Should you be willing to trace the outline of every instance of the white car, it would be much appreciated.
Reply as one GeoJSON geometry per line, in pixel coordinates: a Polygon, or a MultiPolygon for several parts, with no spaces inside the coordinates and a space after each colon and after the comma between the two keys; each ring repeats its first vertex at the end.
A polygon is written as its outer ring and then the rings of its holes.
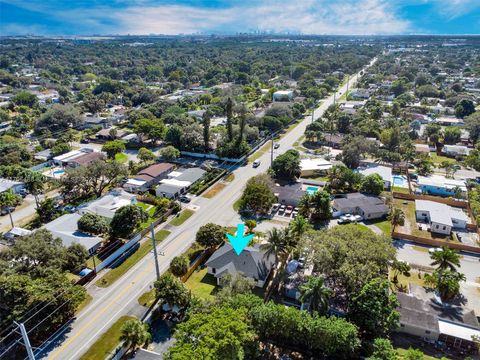
{"type": "Polygon", "coordinates": [[[363,221],[363,217],[359,215],[354,215],[353,218],[354,216],[354,221],[359,222],[359,221],[363,221]]]}
{"type": "Polygon", "coordinates": [[[430,254],[436,253],[437,252],[442,251],[442,249],[438,247],[436,248],[429,248],[429,250],[428,250],[430,254]]]}
{"type": "Polygon", "coordinates": [[[259,167],[261,163],[260,160],[255,160],[252,164],[253,168],[255,168],[259,167]]]}

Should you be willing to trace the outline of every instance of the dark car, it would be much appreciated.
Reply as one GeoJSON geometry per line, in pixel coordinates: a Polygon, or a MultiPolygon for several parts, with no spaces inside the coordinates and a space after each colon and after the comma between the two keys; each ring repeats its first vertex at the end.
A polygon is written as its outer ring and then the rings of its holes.
{"type": "Polygon", "coordinates": [[[90,140],[86,138],[82,138],[80,141],[80,143],[85,144],[91,143],[90,142],[90,140]]]}
{"type": "Polygon", "coordinates": [[[184,195],[179,198],[180,202],[187,203],[189,203],[191,200],[191,198],[186,195],[184,195]]]}
{"type": "Polygon", "coordinates": [[[275,143],[274,145],[274,149],[277,149],[281,146],[280,145],[279,143],[275,143]]]}

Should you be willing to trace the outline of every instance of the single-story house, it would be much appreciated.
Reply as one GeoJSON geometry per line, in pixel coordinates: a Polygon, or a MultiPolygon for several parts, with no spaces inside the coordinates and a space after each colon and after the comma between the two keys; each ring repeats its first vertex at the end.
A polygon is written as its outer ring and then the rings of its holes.
{"type": "Polygon", "coordinates": [[[334,199],[333,204],[333,212],[338,215],[347,214],[353,214],[362,216],[366,220],[371,220],[381,218],[387,216],[389,211],[389,207],[384,202],[381,198],[375,196],[367,195],[360,193],[350,193],[334,199]]]}
{"type": "Polygon", "coordinates": [[[292,90],[280,90],[273,93],[273,101],[292,101],[294,98],[294,91],[292,90]]]}
{"type": "Polygon", "coordinates": [[[16,238],[30,235],[33,232],[30,230],[19,227],[13,227],[13,228],[4,234],[3,233],[3,238],[9,241],[13,242],[16,238]]]}
{"type": "Polygon", "coordinates": [[[415,144],[415,149],[416,153],[425,153],[429,154],[430,152],[430,148],[428,144],[415,144]]]}
{"type": "Polygon", "coordinates": [[[102,216],[111,219],[119,208],[129,205],[136,204],[136,195],[131,194],[123,190],[119,189],[115,189],[106,194],[101,197],[90,202],[82,205],[78,208],[78,212],[83,215],[83,214],[90,213],[102,216]]]}
{"type": "Polygon", "coordinates": [[[95,126],[100,126],[103,128],[107,128],[111,126],[112,124],[110,119],[105,117],[102,117],[95,115],[87,113],[88,114],[85,114],[83,127],[86,128],[91,128],[95,126]]]}
{"type": "Polygon", "coordinates": [[[126,135],[127,134],[124,130],[120,129],[110,128],[105,128],[100,130],[95,134],[95,137],[100,140],[113,140],[111,134],[112,129],[115,129],[116,131],[115,139],[119,139],[126,135]]]}
{"type": "Polygon", "coordinates": [[[93,254],[98,247],[100,246],[103,239],[98,236],[94,236],[86,234],[78,230],[78,226],[77,224],[82,215],[75,213],[63,215],[56,219],[44,225],[43,227],[51,232],[53,236],[62,239],[63,245],[67,247],[74,243],[78,243],[86,247],[89,254],[93,254]]]}
{"type": "Polygon", "coordinates": [[[452,228],[465,229],[469,219],[467,215],[459,208],[455,208],[445,204],[427,200],[419,200],[415,200],[416,215],[417,221],[428,222],[431,227],[431,232],[449,235],[451,232],[452,228]]]}
{"type": "Polygon", "coordinates": [[[460,145],[445,145],[442,149],[442,153],[448,156],[454,157],[461,156],[468,156],[470,152],[473,149],[466,147],[468,146],[460,145]]]}
{"type": "Polygon", "coordinates": [[[340,104],[340,110],[344,113],[353,115],[354,114],[365,105],[365,102],[363,101],[348,101],[340,104]]]}
{"type": "Polygon", "coordinates": [[[430,195],[445,196],[454,196],[457,189],[464,193],[467,191],[465,181],[461,180],[457,180],[449,178],[439,175],[432,175],[427,177],[419,176],[418,175],[417,186],[421,193],[430,195]]]}
{"type": "Polygon", "coordinates": [[[301,172],[301,176],[313,176],[326,173],[332,166],[331,162],[325,159],[321,158],[316,158],[314,159],[301,159],[300,164],[301,172]]]}
{"type": "Polygon", "coordinates": [[[48,161],[52,159],[53,157],[53,155],[51,153],[51,149],[47,149],[43,150],[34,154],[34,158],[37,160],[44,161],[48,161]]]}
{"type": "Polygon", "coordinates": [[[78,157],[82,156],[86,154],[94,152],[94,150],[90,148],[82,148],[78,150],[73,150],[63,154],[54,157],[52,162],[56,165],[64,167],[68,165],[69,161],[73,160],[78,157]]]}
{"type": "Polygon", "coordinates": [[[2,193],[11,190],[15,193],[18,193],[25,189],[25,185],[23,182],[2,178],[0,178],[0,193],[2,193]]]}
{"type": "Polygon", "coordinates": [[[460,126],[464,125],[464,123],[463,119],[460,119],[455,117],[443,116],[444,117],[439,117],[434,120],[435,123],[446,126],[460,126]]]}
{"type": "Polygon", "coordinates": [[[342,145],[343,137],[345,137],[341,134],[334,134],[324,133],[325,140],[323,141],[323,145],[332,147],[332,148],[336,149],[340,149],[342,145]]]}
{"type": "Polygon", "coordinates": [[[384,187],[386,190],[390,189],[392,180],[392,168],[384,166],[376,165],[374,165],[358,171],[364,176],[367,176],[373,174],[377,174],[381,177],[384,182],[384,187]]]}
{"type": "Polygon", "coordinates": [[[275,184],[271,190],[278,199],[278,203],[286,205],[297,206],[302,198],[306,192],[303,188],[302,182],[297,182],[291,184],[283,185],[275,184]]]}
{"type": "Polygon", "coordinates": [[[157,163],[146,168],[140,171],[136,174],[134,178],[128,180],[123,186],[127,191],[132,192],[142,192],[146,191],[151,187],[157,185],[161,180],[166,178],[170,172],[174,169],[174,165],[169,163],[157,163]]]}
{"type": "Polygon", "coordinates": [[[348,94],[350,98],[355,99],[369,99],[371,95],[371,91],[367,89],[359,88],[357,89],[352,89],[348,94]]]}
{"type": "Polygon", "coordinates": [[[480,326],[478,320],[474,311],[460,306],[452,305],[445,305],[440,303],[430,294],[420,287],[415,285],[410,285],[410,289],[417,289],[413,292],[409,293],[398,292],[396,295],[399,302],[398,310],[400,314],[400,326],[397,331],[415,336],[431,341],[442,341],[446,346],[468,351],[476,349],[472,336],[480,336],[480,326]]]}
{"type": "Polygon", "coordinates": [[[199,168],[186,168],[184,169],[178,169],[169,173],[167,178],[160,181],[160,184],[156,188],[156,195],[173,199],[187,192],[191,185],[198,181],[203,177],[206,172],[199,168]]]}
{"type": "Polygon", "coordinates": [[[252,247],[246,247],[238,256],[231,244],[227,242],[222,246],[209,258],[205,265],[208,267],[208,273],[213,275],[217,280],[217,285],[222,276],[226,274],[235,275],[240,274],[255,281],[256,286],[262,288],[270,273],[275,264],[275,258],[274,254],[267,255],[266,251],[260,249],[259,245],[252,247]]]}
{"type": "Polygon", "coordinates": [[[88,153],[84,153],[80,155],[68,160],[67,162],[67,166],[74,168],[88,165],[98,160],[102,160],[106,157],[104,153],[102,152],[97,151],[93,151],[88,153]]]}

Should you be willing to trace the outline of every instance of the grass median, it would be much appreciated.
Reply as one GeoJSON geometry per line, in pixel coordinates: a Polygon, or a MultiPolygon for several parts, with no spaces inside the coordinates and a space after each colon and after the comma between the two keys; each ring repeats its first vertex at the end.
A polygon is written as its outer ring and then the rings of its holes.
{"type": "Polygon", "coordinates": [[[182,211],[178,216],[171,220],[169,224],[175,226],[179,226],[181,225],[189,218],[194,214],[194,211],[189,209],[186,209],[182,211]]]}
{"type": "Polygon", "coordinates": [[[120,343],[121,328],[126,321],[136,319],[135,317],[129,316],[122,316],[105,332],[98,339],[80,358],[80,360],[93,360],[104,359],[112,353],[120,343]]]}
{"type": "MultiPolygon", "coordinates": [[[[147,240],[140,245],[135,252],[134,252],[127,258],[121,264],[107,272],[104,276],[95,283],[96,286],[103,287],[107,287],[114,283],[118,279],[122,276],[140,260],[152,250],[153,246],[151,241],[147,240]]],[[[155,235],[156,240],[157,244],[166,238],[171,232],[163,229],[158,231],[155,235]]]]}

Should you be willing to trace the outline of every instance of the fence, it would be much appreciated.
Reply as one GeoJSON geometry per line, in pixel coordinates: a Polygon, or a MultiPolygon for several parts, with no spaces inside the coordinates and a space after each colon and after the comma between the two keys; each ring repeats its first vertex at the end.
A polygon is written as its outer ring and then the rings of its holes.
{"type": "MultiPolygon", "coordinates": [[[[126,243],[119,248],[99,264],[94,268],[97,273],[115,261],[122,255],[129,250],[141,240],[145,235],[151,231],[150,228],[147,228],[142,230],[136,234],[126,243]]],[[[170,208],[164,215],[157,219],[153,223],[154,228],[159,224],[165,221],[172,212],[170,208]]]]}
{"type": "Polygon", "coordinates": [[[393,197],[395,198],[407,200],[427,200],[445,204],[456,207],[464,208],[468,208],[468,202],[454,199],[450,198],[443,198],[435,196],[425,195],[407,194],[405,193],[393,192],[393,197]]]}
{"type": "Polygon", "coordinates": [[[192,274],[206,259],[208,257],[217,249],[207,249],[203,251],[201,255],[197,257],[197,258],[194,262],[189,268],[186,274],[181,278],[182,282],[186,282],[188,279],[192,274]]]}
{"type": "Polygon", "coordinates": [[[50,162],[47,161],[47,162],[42,163],[31,167],[30,170],[35,171],[37,171],[50,166],[50,162]]]}
{"type": "Polygon", "coordinates": [[[396,232],[392,232],[392,238],[397,239],[409,240],[417,243],[439,247],[446,246],[452,249],[475,253],[480,254],[480,247],[473,246],[460,243],[440,240],[425,238],[403,233],[396,232]]]}

